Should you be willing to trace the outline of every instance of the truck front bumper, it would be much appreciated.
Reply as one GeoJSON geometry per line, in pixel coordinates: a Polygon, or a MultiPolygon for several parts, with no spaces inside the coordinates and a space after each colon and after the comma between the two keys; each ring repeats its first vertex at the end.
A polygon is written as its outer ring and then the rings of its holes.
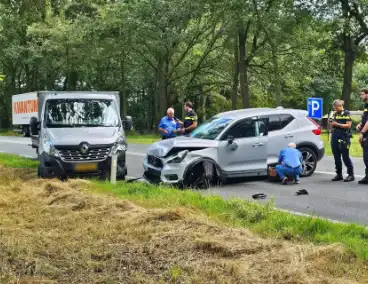
{"type": "MultiPolygon", "coordinates": [[[[91,170],[83,171],[78,170],[78,166],[84,163],[70,162],[66,162],[61,159],[62,158],[50,156],[44,153],[39,156],[40,163],[39,172],[39,176],[45,178],[52,178],[56,177],[60,178],[73,177],[93,177],[93,176],[105,178],[109,178],[110,174],[112,157],[109,157],[103,161],[95,162],[90,162],[95,165],[95,169],[91,170]]],[[[117,166],[117,179],[124,179],[127,174],[126,159],[126,154],[127,153],[123,152],[118,155],[117,166]]]]}

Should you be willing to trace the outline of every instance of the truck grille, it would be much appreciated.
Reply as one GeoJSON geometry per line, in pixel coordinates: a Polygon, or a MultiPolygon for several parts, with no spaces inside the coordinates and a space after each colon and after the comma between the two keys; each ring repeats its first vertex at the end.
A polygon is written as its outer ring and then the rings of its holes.
{"type": "Polygon", "coordinates": [[[163,166],[162,160],[160,158],[150,155],[148,155],[147,159],[149,164],[153,166],[158,168],[162,168],[163,166]]]}
{"type": "Polygon", "coordinates": [[[58,149],[61,159],[67,162],[84,161],[102,161],[106,159],[107,159],[111,149],[110,147],[106,147],[104,148],[100,148],[90,149],[88,153],[86,154],[81,154],[79,150],[74,149],[72,150],[64,149],[60,150],[58,149]]]}

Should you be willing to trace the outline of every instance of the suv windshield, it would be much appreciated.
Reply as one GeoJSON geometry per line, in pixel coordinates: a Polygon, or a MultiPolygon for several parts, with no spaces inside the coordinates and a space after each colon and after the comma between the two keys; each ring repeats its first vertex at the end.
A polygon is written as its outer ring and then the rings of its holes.
{"type": "Polygon", "coordinates": [[[51,128],[80,127],[120,127],[120,121],[115,101],[110,100],[88,99],[51,99],[46,102],[45,113],[45,121],[47,127],[51,128]]]}
{"type": "Polygon", "coordinates": [[[229,125],[232,120],[231,118],[219,117],[213,117],[199,126],[199,127],[192,132],[190,136],[194,138],[196,138],[212,140],[216,139],[221,132],[229,125]]]}

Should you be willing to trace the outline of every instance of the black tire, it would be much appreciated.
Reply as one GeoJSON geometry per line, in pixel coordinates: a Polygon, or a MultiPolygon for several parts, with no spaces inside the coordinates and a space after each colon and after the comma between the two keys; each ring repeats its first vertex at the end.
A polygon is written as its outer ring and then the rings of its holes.
{"type": "Polygon", "coordinates": [[[38,178],[42,178],[41,173],[40,164],[37,169],[37,176],[38,178]]]}
{"type": "Polygon", "coordinates": [[[189,169],[184,180],[184,187],[188,187],[194,189],[208,189],[214,182],[217,176],[215,167],[212,162],[209,162],[205,161],[200,163],[199,163],[189,169]]]}
{"type": "Polygon", "coordinates": [[[23,137],[30,137],[29,127],[25,126],[24,126],[22,130],[23,137]]]}
{"type": "Polygon", "coordinates": [[[301,175],[301,177],[307,177],[311,176],[314,172],[317,166],[318,159],[315,153],[311,148],[307,147],[302,147],[298,149],[302,154],[303,158],[303,172],[301,175]]]}

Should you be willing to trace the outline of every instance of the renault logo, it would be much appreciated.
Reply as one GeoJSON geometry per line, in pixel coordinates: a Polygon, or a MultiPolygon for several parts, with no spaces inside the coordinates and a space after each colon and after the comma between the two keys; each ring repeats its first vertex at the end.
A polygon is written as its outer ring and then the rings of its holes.
{"type": "Polygon", "coordinates": [[[82,146],[81,144],[80,152],[83,154],[87,154],[89,150],[88,145],[84,144],[82,146]]]}

